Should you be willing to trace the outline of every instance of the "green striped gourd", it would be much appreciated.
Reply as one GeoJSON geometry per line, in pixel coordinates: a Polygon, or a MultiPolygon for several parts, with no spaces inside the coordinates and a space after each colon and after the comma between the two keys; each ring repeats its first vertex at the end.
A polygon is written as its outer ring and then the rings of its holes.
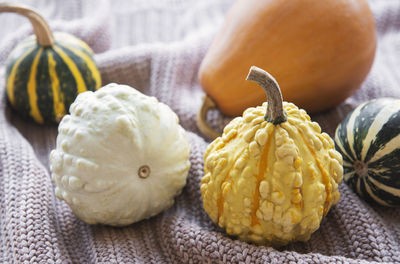
{"type": "Polygon", "coordinates": [[[57,32],[53,35],[44,19],[34,11],[26,7],[12,4],[0,4],[0,12],[16,12],[29,18],[32,23],[35,34],[22,41],[11,53],[7,60],[6,67],[6,78],[7,98],[13,108],[22,115],[31,119],[38,123],[58,123],[68,111],[69,107],[79,93],[89,90],[93,91],[101,87],[101,79],[100,74],[92,56],[93,52],[86,43],[71,35],[66,33],[57,32]]]}
{"type": "Polygon", "coordinates": [[[369,201],[374,201],[382,205],[389,206],[400,206],[400,100],[391,98],[381,98],[365,102],[349,113],[336,129],[335,140],[336,148],[343,155],[344,177],[345,182],[351,186],[360,196],[369,201]]]}

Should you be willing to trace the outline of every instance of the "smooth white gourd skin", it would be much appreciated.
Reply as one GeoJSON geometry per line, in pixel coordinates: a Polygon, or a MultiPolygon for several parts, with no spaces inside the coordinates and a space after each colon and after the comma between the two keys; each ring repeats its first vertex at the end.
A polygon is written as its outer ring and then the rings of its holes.
{"type": "Polygon", "coordinates": [[[52,179],[56,184],[55,192],[57,197],[64,200],[68,203],[75,215],[85,222],[92,224],[98,223],[118,226],[130,224],[155,215],[174,204],[174,197],[180,193],[185,184],[190,164],[189,160],[190,148],[184,129],[180,126],[177,115],[166,105],[157,101],[155,97],[149,97],[126,85],[110,84],[95,92],[88,91],[80,94],[70,108],[70,115],[65,116],[60,123],[56,149],[50,153],[50,167],[52,174],[52,179]],[[138,174],[139,168],[145,165],[151,169],[148,178],[141,178],[138,174]]]}

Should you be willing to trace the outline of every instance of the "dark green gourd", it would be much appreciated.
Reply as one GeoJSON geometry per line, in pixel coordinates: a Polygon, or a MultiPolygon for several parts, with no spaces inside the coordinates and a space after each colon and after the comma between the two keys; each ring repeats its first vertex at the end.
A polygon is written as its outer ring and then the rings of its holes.
{"type": "Polygon", "coordinates": [[[335,141],[336,149],[343,155],[344,177],[345,182],[351,186],[360,196],[369,201],[374,201],[382,205],[389,206],[400,206],[400,99],[386,98],[380,98],[363,103],[347,115],[337,128],[335,136],[335,141]]]}
{"type": "Polygon", "coordinates": [[[66,33],[57,32],[53,35],[44,19],[38,13],[27,7],[8,3],[0,3],[0,12],[14,12],[25,16],[31,21],[35,34],[22,41],[9,55],[6,65],[6,78],[7,98],[13,108],[23,116],[31,119],[38,123],[58,123],[68,111],[70,105],[79,93],[89,90],[94,91],[101,87],[101,77],[93,58],[93,52],[86,43],[71,35],[66,33]]]}

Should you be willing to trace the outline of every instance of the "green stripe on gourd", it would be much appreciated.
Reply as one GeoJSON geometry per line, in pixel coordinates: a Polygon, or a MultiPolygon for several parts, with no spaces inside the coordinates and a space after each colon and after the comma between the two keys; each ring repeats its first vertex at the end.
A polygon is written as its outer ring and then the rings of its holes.
{"type": "Polygon", "coordinates": [[[70,106],[79,93],[89,90],[94,91],[101,87],[101,79],[100,74],[92,56],[93,52],[87,44],[73,36],[66,33],[58,33],[52,34],[47,24],[39,14],[31,9],[23,6],[9,3],[0,3],[0,12],[13,12],[21,14],[30,19],[34,28],[35,36],[30,36],[19,44],[11,53],[7,61],[6,74],[7,98],[13,108],[22,115],[31,119],[38,123],[47,123],[58,122],[68,111],[70,106]]]}
{"type": "Polygon", "coordinates": [[[359,195],[367,200],[376,202],[383,205],[390,206],[400,206],[400,99],[382,98],[366,102],[356,108],[345,117],[336,130],[335,137],[335,141],[336,149],[343,155],[344,178],[345,182],[351,186],[359,195]]]}
{"type": "MultiPolygon", "coordinates": [[[[52,51],[53,56],[55,63],[56,61],[55,70],[58,77],[58,78],[64,80],[63,82],[59,82],[60,87],[59,88],[60,95],[61,99],[64,103],[64,106],[69,106],[75,99],[78,93],[76,79],[71,71],[68,66],[58,54],[58,53],[53,50],[52,51]]],[[[65,111],[68,111],[68,107],[64,107],[65,111]]]]}
{"type": "Polygon", "coordinates": [[[29,102],[29,98],[27,90],[29,79],[27,76],[29,76],[31,71],[31,67],[39,49],[38,47],[32,49],[22,60],[18,65],[17,63],[14,67],[10,66],[6,66],[11,68],[11,75],[7,77],[7,84],[9,92],[12,96],[9,97],[9,100],[13,106],[17,109],[19,109],[23,116],[28,117],[31,110],[29,102]]]}
{"type": "MultiPolygon", "coordinates": [[[[10,63],[6,65],[6,77],[7,75],[6,83],[7,97],[13,105],[15,100],[14,95],[14,80],[17,74],[17,69],[20,64],[24,61],[29,54],[33,52],[34,48],[30,48],[32,49],[26,50],[26,49],[19,53],[17,53],[21,55],[14,57],[13,56],[13,61],[10,63]]],[[[12,53],[16,53],[18,52],[14,52],[12,53]]]]}
{"type": "Polygon", "coordinates": [[[48,58],[49,79],[51,80],[51,90],[53,97],[53,106],[54,116],[55,120],[62,119],[60,118],[66,114],[65,104],[69,104],[64,99],[64,94],[63,94],[61,89],[62,85],[59,80],[59,78],[60,74],[57,74],[57,72],[56,67],[62,63],[60,59],[57,63],[57,59],[58,55],[52,50],[48,49],[46,51],[48,58]]]}
{"type": "Polygon", "coordinates": [[[58,45],[65,53],[68,57],[70,57],[75,64],[81,76],[84,81],[86,88],[87,89],[92,89],[92,91],[95,91],[96,84],[96,80],[94,74],[93,76],[93,71],[91,71],[90,66],[91,68],[94,64],[91,60],[87,59],[87,54],[81,50],[80,50],[73,48],[64,47],[63,45],[58,45]]]}
{"type": "Polygon", "coordinates": [[[54,105],[50,103],[53,99],[53,91],[48,89],[48,87],[51,87],[51,80],[49,76],[48,53],[44,50],[40,57],[35,78],[35,89],[35,93],[38,95],[36,104],[42,120],[52,120],[55,118],[54,113],[54,105]]]}

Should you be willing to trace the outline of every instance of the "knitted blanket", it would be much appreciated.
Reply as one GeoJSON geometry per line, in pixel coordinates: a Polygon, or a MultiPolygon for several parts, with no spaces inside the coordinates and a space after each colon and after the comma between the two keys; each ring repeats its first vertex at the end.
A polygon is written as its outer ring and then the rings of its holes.
{"type": "MultiPolygon", "coordinates": [[[[104,84],[112,82],[131,85],[145,94],[154,96],[171,107],[179,116],[181,125],[186,129],[192,148],[190,159],[192,164],[184,190],[176,199],[173,207],[152,218],[121,228],[85,224],[74,216],[66,203],[55,198],[48,167],[48,154],[55,146],[57,126],[39,126],[21,119],[7,105],[5,97],[4,63],[7,56],[19,41],[32,32],[27,19],[11,14],[0,14],[0,45],[0,259],[0,263],[244,263],[400,263],[400,210],[371,205],[363,201],[344,183],[340,183],[341,201],[331,209],[319,228],[307,243],[294,243],[278,249],[241,242],[227,235],[212,222],[203,210],[200,192],[200,180],[203,175],[203,154],[208,143],[202,136],[195,123],[195,116],[200,106],[203,93],[197,79],[199,65],[233,0],[150,0],[146,1],[102,0],[81,0],[59,1],[33,0],[27,2],[41,12],[54,30],[70,32],[87,42],[96,52],[95,58],[99,66],[104,84]]],[[[327,112],[311,116],[321,125],[322,129],[332,135],[338,123],[352,109],[365,100],[386,96],[400,98],[400,0],[369,0],[377,22],[378,38],[378,47],[373,68],[359,91],[341,105],[327,112]]],[[[216,112],[209,115],[212,125],[221,128],[230,120],[216,112]]]]}

